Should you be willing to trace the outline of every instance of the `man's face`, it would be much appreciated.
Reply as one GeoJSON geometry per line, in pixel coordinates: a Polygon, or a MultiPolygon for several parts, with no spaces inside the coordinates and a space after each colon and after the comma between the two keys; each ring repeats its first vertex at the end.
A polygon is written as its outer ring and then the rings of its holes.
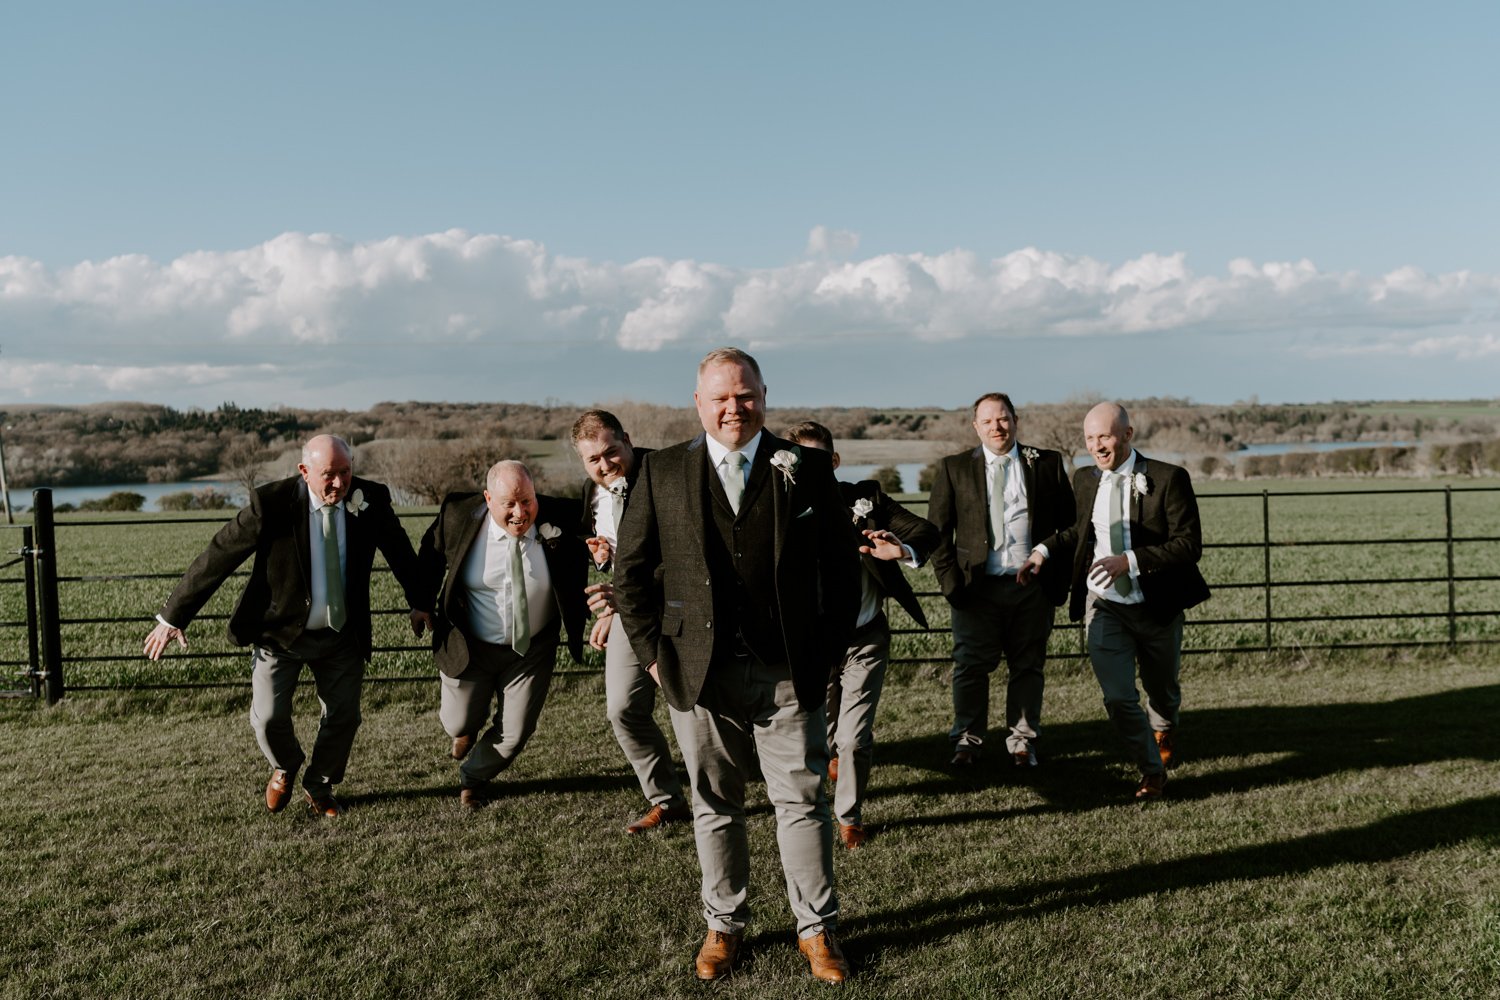
{"type": "Polygon", "coordinates": [[[505,475],[497,478],[492,489],[486,489],[484,495],[492,520],[506,532],[515,537],[523,536],[535,520],[538,508],[534,485],[530,479],[517,475],[505,475]]]}
{"type": "Polygon", "coordinates": [[[1013,447],[1017,432],[1017,421],[1015,417],[1003,403],[997,400],[988,399],[980,403],[976,410],[973,425],[980,442],[992,452],[998,455],[1007,454],[1013,447]]]}
{"type": "Polygon", "coordinates": [[[618,437],[612,430],[605,428],[593,437],[581,439],[575,443],[575,448],[589,478],[599,486],[606,487],[616,480],[629,475],[634,465],[634,455],[628,434],[618,437]]]}
{"type": "Polygon", "coordinates": [[[1098,467],[1105,471],[1114,471],[1128,459],[1131,453],[1130,442],[1133,436],[1133,427],[1121,424],[1112,414],[1091,412],[1085,417],[1084,428],[1086,449],[1094,459],[1098,467]]]}
{"type": "Polygon", "coordinates": [[[338,504],[343,500],[349,489],[352,478],[352,464],[349,456],[337,447],[315,451],[309,454],[307,463],[299,463],[298,469],[307,484],[310,493],[321,498],[325,504],[338,504]]]}
{"type": "Polygon", "coordinates": [[[751,440],[764,426],[766,388],[751,369],[737,363],[729,362],[708,366],[701,374],[694,397],[701,423],[706,433],[730,450],[738,450],[751,440]]]}

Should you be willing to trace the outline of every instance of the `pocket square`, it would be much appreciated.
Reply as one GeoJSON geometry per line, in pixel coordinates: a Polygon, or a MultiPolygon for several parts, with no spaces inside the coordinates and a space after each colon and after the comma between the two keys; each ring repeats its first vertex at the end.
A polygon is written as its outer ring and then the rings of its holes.
{"type": "Polygon", "coordinates": [[[809,507],[797,515],[795,519],[800,519],[811,515],[815,512],[813,507],[809,507]]]}

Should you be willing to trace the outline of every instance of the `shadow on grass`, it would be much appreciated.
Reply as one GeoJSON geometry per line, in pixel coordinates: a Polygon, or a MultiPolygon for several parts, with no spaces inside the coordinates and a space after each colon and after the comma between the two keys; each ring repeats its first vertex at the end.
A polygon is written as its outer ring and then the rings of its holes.
{"type": "MultiPolygon", "coordinates": [[[[1178,741],[1185,765],[1174,772],[1168,793],[1173,799],[1194,800],[1259,787],[1314,780],[1341,772],[1402,767],[1452,760],[1500,760],[1500,741],[1491,736],[1495,718],[1500,717],[1500,685],[1488,685],[1380,702],[1298,706],[1258,706],[1184,711],[1178,741]],[[1275,758],[1235,768],[1198,767],[1260,754],[1275,758]]],[[[1047,728],[1044,767],[1018,773],[1003,760],[982,762],[973,774],[955,775],[948,766],[950,751],[944,736],[877,743],[877,765],[895,763],[934,773],[932,778],[872,789],[870,798],[897,795],[949,795],[969,789],[1024,783],[1057,809],[1072,811],[1109,806],[1128,799],[1134,786],[1120,780],[1120,766],[1126,762],[1124,750],[1106,721],[1054,725],[1047,728]]],[[[924,825],[963,821],[961,815],[915,818],[890,824],[924,825]]]]}
{"type": "MultiPolygon", "coordinates": [[[[633,776],[575,775],[507,781],[503,775],[489,783],[489,796],[495,800],[529,795],[610,793],[625,789],[638,787],[633,776]]],[[[456,766],[452,774],[452,780],[439,785],[371,790],[367,792],[338,796],[347,805],[453,798],[457,799],[460,780],[456,766]]]]}
{"type": "Polygon", "coordinates": [[[1004,920],[1033,917],[1074,907],[1107,905],[1177,890],[1200,888],[1227,881],[1253,880],[1303,874],[1338,865],[1381,863],[1473,840],[1493,846],[1500,842],[1500,796],[1489,796],[1444,806],[1397,815],[1360,826],[1247,847],[1068,878],[1010,886],[998,885],[912,906],[871,913],[847,922],[844,946],[854,962],[885,949],[925,947],[939,939],[994,922],[996,908],[1004,909],[1004,920]]]}

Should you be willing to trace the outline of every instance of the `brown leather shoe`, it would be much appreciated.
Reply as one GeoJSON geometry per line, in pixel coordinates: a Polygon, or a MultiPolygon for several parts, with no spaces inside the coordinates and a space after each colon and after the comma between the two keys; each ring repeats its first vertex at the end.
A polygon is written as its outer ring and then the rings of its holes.
{"type": "Polygon", "coordinates": [[[294,775],[286,770],[278,769],[273,771],[265,791],[265,802],[268,809],[273,813],[278,813],[286,807],[291,798],[294,775]]]}
{"type": "Polygon", "coordinates": [[[1167,778],[1166,774],[1162,773],[1144,775],[1135,795],[1136,802],[1146,802],[1158,800],[1163,797],[1167,778]]]}
{"type": "Polygon", "coordinates": [[[975,766],[980,758],[980,751],[964,747],[957,750],[950,762],[951,766],[958,768],[966,768],[975,766]]]}
{"type": "Polygon", "coordinates": [[[483,788],[479,787],[463,787],[460,792],[459,801],[462,808],[467,811],[475,811],[483,808],[487,801],[487,797],[483,788]]]}
{"type": "Polygon", "coordinates": [[[468,754],[472,748],[474,741],[473,735],[461,735],[453,738],[450,753],[451,758],[455,760],[463,760],[468,754]]]}
{"type": "Polygon", "coordinates": [[[844,824],[840,823],[838,828],[840,840],[844,847],[850,850],[857,849],[869,839],[869,835],[862,824],[844,824]]]}
{"type": "Polygon", "coordinates": [[[825,930],[813,936],[799,939],[798,945],[801,952],[809,961],[812,975],[819,980],[831,983],[842,983],[849,975],[848,963],[832,933],[825,930]]]}
{"type": "Polygon", "coordinates": [[[335,799],[331,793],[315,796],[310,792],[305,792],[310,812],[320,818],[336,818],[344,813],[344,807],[335,799]]]}
{"type": "Polygon", "coordinates": [[[1039,762],[1036,754],[1034,748],[1028,746],[1025,750],[1013,751],[1011,755],[1013,765],[1018,768],[1034,768],[1039,766],[1039,762]]]}
{"type": "Polygon", "coordinates": [[[831,782],[837,782],[839,770],[839,758],[835,756],[830,758],[828,769],[828,777],[831,782]]]}
{"type": "Polygon", "coordinates": [[[710,981],[726,977],[731,971],[739,951],[742,935],[723,932],[710,929],[696,958],[696,975],[699,980],[710,981]]]}
{"type": "Polygon", "coordinates": [[[644,833],[668,823],[688,821],[692,819],[692,810],[684,804],[669,806],[654,804],[645,814],[625,827],[625,833],[634,835],[644,833]]]}
{"type": "Polygon", "coordinates": [[[1178,762],[1175,754],[1174,735],[1172,731],[1154,731],[1154,738],[1164,767],[1170,769],[1174,768],[1178,762]]]}

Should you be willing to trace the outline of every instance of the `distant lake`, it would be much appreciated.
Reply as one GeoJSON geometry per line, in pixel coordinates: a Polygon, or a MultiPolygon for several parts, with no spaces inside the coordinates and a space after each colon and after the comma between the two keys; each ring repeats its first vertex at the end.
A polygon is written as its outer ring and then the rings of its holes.
{"type": "MultiPolygon", "coordinates": [[[[858,465],[854,464],[843,464],[836,471],[836,476],[840,481],[855,482],[872,478],[875,471],[891,463],[884,463],[879,465],[873,464],[858,465]]],[[[921,471],[925,468],[927,463],[897,463],[895,467],[901,475],[903,493],[918,493],[918,483],[921,471]]]]}
{"type": "MultiPolygon", "coordinates": [[[[198,491],[210,488],[217,492],[235,495],[242,493],[241,487],[236,482],[213,480],[194,480],[168,483],[139,483],[65,487],[52,487],[52,497],[54,508],[68,502],[76,506],[85,500],[102,499],[115,492],[133,492],[146,497],[142,511],[160,511],[157,502],[161,496],[182,491],[198,491]]],[[[10,489],[9,498],[13,511],[29,510],[32,504],[32,490],[28,489],[10,489]]],[[[240,498],[236,497],[236,507],[240,498]]]]}

